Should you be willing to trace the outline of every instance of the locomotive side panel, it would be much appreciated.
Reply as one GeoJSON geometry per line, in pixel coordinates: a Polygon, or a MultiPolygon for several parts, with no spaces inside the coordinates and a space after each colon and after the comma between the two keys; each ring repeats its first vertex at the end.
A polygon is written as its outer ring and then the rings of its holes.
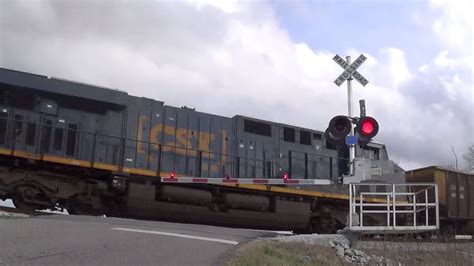
{"type": "Polygon", "coordinates": [[[93,100],[80,98],[25,88],[14,87],[7,85],[2,85],[1,92],[3,100],[2,107],[4,129],[2,133],[4,148],[9,149],[21,157],[32,159],[89,167],[95,163],[100,164],[114,165],[118,164],[117,152],[118,146],[113,139],[120,140],[121,124],[123,112],[120,106],[104,103],[98,103],[93,100]],[[119,123],[112,123],[112,121],[119,121],[119,123]]]}
{"type": "Polygon", "coordinates": [[[188,123],[187,125],[185,146],[187,150],[186,155],[186,162],[185,169],[186,169],[185,176],[198,176],[199,169],[198,168],[198,158],[199,154],[198,150],[199,132],[199,114],[196,112],[188,112],[188,123]]]}
{"type": "Polygon", "coordinates": [[[130,96],[127,106],[127,122],[124,130],[126,133],[122,141],[124,146],[125,152],[123,160],[124,168],[124,172],[149,176],[156,176],[158,171],[159,147],[161,143],[162,131],[163,126],[161,121],[164,111],[163,103],[161,102],[145,98],[141,98],[130,96]]]}
{"type": "Polygon", "coordinates": [[[278,144],[278,124],[266,121],[240,116],[235,116],[234,121],[236,129],[236,145],[234,145],[236,152],[236,166],[238,165],[237,177],[248,178],[275,178],[279,176],[281,178],[279,161],[278,144]]]}
{"type": "Polygon", "coordinates": [[[324,141],[322,132],[300,128],[288,125],[280,124],[280,136],[279,143],[281,157],[282,167],[289,174],[290,178],[313,179],[331,179],[338,176],[337,165],[337,150],[327,148],[324,141]]]}

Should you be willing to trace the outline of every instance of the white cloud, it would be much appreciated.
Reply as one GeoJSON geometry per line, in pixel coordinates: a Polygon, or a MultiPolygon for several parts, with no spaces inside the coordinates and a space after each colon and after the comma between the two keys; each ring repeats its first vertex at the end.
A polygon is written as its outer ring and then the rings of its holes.
{"type": "Polygon", "coordinates": [[[444,50],[436,57],[434,61],[437,66],[442,67],[452,68],[456,67],[459,63],[459,60],[457,60],[453,58],[449,58],[448,55],[448,51],[446,50],[444,50]]]}
{"type": "MultiPolygon", "coordinates": [[[[346,86],[336,87],[332,82],[343,70],[332,61],[333,51],[315,51],[305,43],[293,41],[279,23],[272,9],[264,3],[221,2],[195,1],[178,3],[112,2],[105,1],[67,2],[44,1],[36,4],[29,2],[10,2],[4,6],[0,19],[2,36],[1,41],[0,66],[76,80],[124,90],[132,94],[161,100],[171,105],[195,107],[199,110],[228,116],[239,114],[323,130],[333,115],[347,113],[346,86]]],[[[410,168],[414,165],[441,164],[450,158],[450,144],[461,147],[472,138],[472,122],[467,121],[472,115],[472,80],[464,72],[468,65],[465,53],[451,53],[451,43],[447,43],[446,52],[441,52],[437,58],[413,72],[409,69],[405,52],[395,47],[387,47],[367,55],[368,59],[359,70],[370,82],[367,87],[360,87],[355,81],[354,99],[366,98],[368,112],[379,120],[381,127],[377,140],[386,143],[392,156],[410,168]],[[456,136],[447,140],[445,136],[452,136],[454,131],[456,136]],[[456,118],[462,112],[465,116],[456,118]]],[[[448,11],[439,21],[436,31],[451,30],[446,21],[456,20],[448,11]]],[[[355,58],[361,53],[356,48],[345,52],[355,58]]]]}
{"type": "Polygon", "coordinates": [[[425,73],[429,70],[429,66],[426,64],[423,65],[418,68],[418,69],[421,73],[425,73]]]}
{"type": "Polygon", "coordinates": [[[466,52],[470,50],[472,54],[472,46],[473,22],[472,15],[473,5],[471,0],[459,0],[455,1],[449,0],[431,0],[430,3],[432,8],[440,12],[441,14],[433,23],[433,31],[437,34],[444,45],[449,48],[455,50],[462,50],[462,52],[466,52]]]}
{"type": "Polygon", "coordinates": [[[381,82],[383,84],[387,84],[394,89],[399,87],[403,83],[411,79],[412,77],[405,58],[405,52],[397,48],[386,48],[381,51],[382,56],[387,57],[385,62],[390,64],[384,65],[383,69],[380,70],[385,73],[384,78],[387,79],[381,82]]]}
{"type": "Polygon", "coordinates": [[[188,2],[197,6],[198,9],[200,9],[204,6],[211,6],[216,8],[226,13],[235,13],[239,11],[239,7],[237,1],[233,0],[189,0],[188,2]]]}

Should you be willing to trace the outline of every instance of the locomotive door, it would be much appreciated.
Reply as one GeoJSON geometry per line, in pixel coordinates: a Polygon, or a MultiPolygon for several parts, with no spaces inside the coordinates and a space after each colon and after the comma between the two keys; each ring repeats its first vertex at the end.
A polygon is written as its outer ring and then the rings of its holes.
{"type": "MultiPolygon", "coordinates": [[[[71,119],[64,118],[54,119],[53,121],[51,118],[52,130],[52,145],[49,153],[57,156],[64,157],[77,157],[78,151],[77,147],[78,141],[78,124],[75,120],[71,119]]],[[[45,125],[46,137],[49,133],[49,127],[45,125]]],[[[48,125],[50,120],[45,116],[45,124],[48,125]]]]}
{"type": "MultiPolygon", "coordinates": [[[[48,153],[57,156],[62,157],[64,156],[64,152],[65,126],[65,121],[66,120],[62,119],[55,118],[50,120],[51,122],[52,128],[51,141],[51,145],[48,153]]],[[[45,122],[46,123],[50,124],[49,123],[48,119],[46,117],[45,122]]]]}
{"type": "MultiPolygon", "coordinates": [[[[28,112],[24,112],[22,127],[22,132],[20,137],[16,139],[17,149],[21,149],[29,154],[39,154],[39,132],[40,116],[38,113],[28,112]]],[[[14,115],[17,116],[17,114],[14,115]]]]}
{"type": "Polygon", "coordinates": [[[13,125],[12,121],[13,117],[13,113],[8,109],[0,106],[0,147],[10,149],[12,145],[11,136],[11,129],[13,125]]]}
{"type": "Polygon", "coordinates": [[[41,115],[41,119],[40,134],[40,141],[39,145],[40,151],[39,149],[40,154],[46,154],[51,153],[52,146],[53,128],[53,122],[56,118],[49,116],[45,115],[41,115]]]}
{"type": "Polygon", "coordinates": [[[38,135],[37,131],[39,119],[39,115],[28,111],[14,110],[11,115],[12,120],[10,120],[8,129],[9,133],[7,133],[7,139],[11,140],[12,146],[11,148],[16,151],[20,151],[18,154],[23,157],[33,157],[32,155],[38,153],[37,140],[38,135]]]}
{"type": "Polygon", "coordinates": [[[247,138],[246,148],[246,152],[245,156],[246,160],[246,168],[245,177],[249,178],[253,178],[257,177],[257,169],[258,163],[256,153],[256,148],[257,150],[255,139],[251,138],[249,138],[248,140],[247,138]]]}
{"type": "Polygon", "coordinates": [[[237,171],[236,176],[242,178],[251,178],[256,177],[256,165],[257,167],[256,158],[256,148],[255,139],[244,137],[246,138],[241,137],[238,141],[237,148],[237,154],[238,156],[236,162],[238,168],[237,171]]]}

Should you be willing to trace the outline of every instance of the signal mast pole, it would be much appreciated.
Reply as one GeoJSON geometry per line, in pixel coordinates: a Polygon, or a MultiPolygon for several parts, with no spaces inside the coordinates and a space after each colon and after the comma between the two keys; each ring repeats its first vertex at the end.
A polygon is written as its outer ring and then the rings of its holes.
{"type": "MultiPolygon", "coordinates": [[[[353,119],[353,99],[351,82],[353,78],[352,79],[352,76],[347,79],[347,85],[348,105],[348,116],[353,119]]],[[[355,149],[355,145],[350,143],[349,148],[349,164],[350,170],[349,174],[354,176],[354,167],[355,149]]],[[[354,126],[352,122],[351,124],[351,129],[350,136],[354,136],[354,126]]],[[[346,61],[348,65],[351,65],[351,58],[350,56],[346,56],[346,61]]]]}
{"type": "Polygon", "coordinates": [[[351,57],[347,55],[345,60],[337,54],[332,58],[336,63],[344,69],[344,72],[340,74],[334,82],[338,87],[347,80],[348,90],[348,116],[351,121],[350,136],[346,136],[346,144],[349,145],[349,161],[350,175],[354,175],[355,144],[357,144],[357,140],[354,136],[354,123],[356,122],[353,118],[353,99],[351,81],[354,79],[358,81],[362,86],[366,86],[368,84],[368,80],[363,77],[360,73],[356,71],[359,66],[368,58],[362,54],[351,64],[351,57]]]}

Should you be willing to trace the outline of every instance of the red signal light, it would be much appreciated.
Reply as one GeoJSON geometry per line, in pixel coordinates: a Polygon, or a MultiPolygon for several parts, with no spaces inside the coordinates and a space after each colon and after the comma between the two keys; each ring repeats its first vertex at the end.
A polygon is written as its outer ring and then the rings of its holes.
{"type": "Polygon", "coordinates": [[[362,127],[361,129],[364,134],[368,135],[372,133],[374,129],[374,125],[372,121],[364,121],[361,127],[362,127]]]}
{"type": "Polygon", "coordinates": [[[285,180],[288,180],[289,176],[288,178],[288,173],[285,173],[283,176],[284,181],[285,180]]]}
{"type": "Polygon", "coordinates": [[[366,117],[361,117],[356,123],[355,132],[357,133],[359,141],[358,141],[360,146],[366,146],[371,140],[378,132],[379,128],[378,122],[372,117],[364,116],[366,117]]]}
{"type": "Polygon", "coordinates": [[[366,136],[371,138],[375,136],[378,132],[378,124],[376,120],[374,118],[370,117],[362,117],[358,122],[357,126],[356,127],[356,132],[358,132],[360,136],[361,135],[366,136]]]}

